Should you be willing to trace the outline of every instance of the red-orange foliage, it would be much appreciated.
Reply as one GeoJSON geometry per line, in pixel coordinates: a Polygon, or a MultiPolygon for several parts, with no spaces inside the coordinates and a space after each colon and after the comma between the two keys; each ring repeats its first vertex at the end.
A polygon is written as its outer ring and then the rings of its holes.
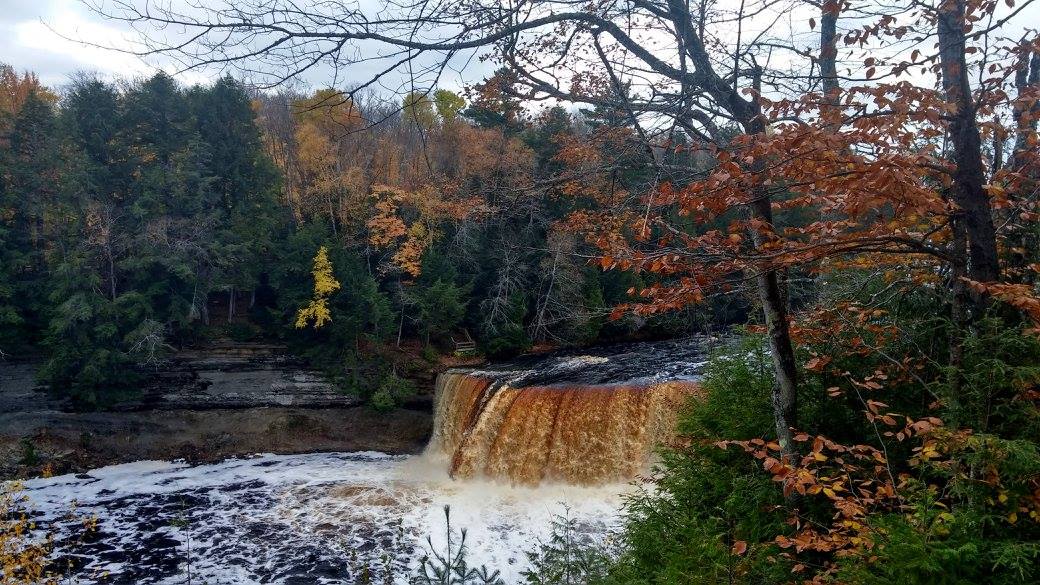
{"type": "MultiPolygon", "coordinates": [[[[600,266],[651,272],[671,277],[671,284],[657,284],[637,292],[643,301],[625,308],[647,313],[673,309],[702,300],[709,291],[721,290],[762,271],[803,267],[819,271],[852,265],[880,266],[887,263],[912,268],[920,283],[934,279],[940,268],[954,260],[952,224],[961,211],[949,198],[955,168],[942,148],[947,104],[938,90],[897,82],[847,89],[842,96],[840,121],[821,107],[822,95],[816,94],[773,102],[761,97],[771,121],[769,133],[737,136],[727,145],[703,144],[692,148],[713,153],[715,164],[703,177],[683,185],[662,182],[632,205],[575,213],[569,222],[601,250],[600,266]],[[762,195],[773,198],[773,211],[796,219],[775,233],[757,218],[737,212],[762,195]],[[752,232],[765,239],[760,246],[751,245],[752,232]]],[[[1011,197],[1038,169],[1034,148],[1017,157],[1019,167],[994,169],[988,191],[994,213],[1027,221],[1038,213],[1036,197],[1011,197]]],[[[1001,91],[982,93],[980,116],[1019,103],[1001,91]]],[[[1029,310],[1030,287],[994,288],[990,285],[996,299],[1015,298],[1015,306],[1029,310]]],[[[589,145],[573,144],[561,159],[573,163],[580,174],[591,159],[589,145]]],[[[576,180],[572,192],[586,194],[592,187],[586,180],[576,180]]],[[[1009,132],[1005,128],[988,125],[987,132],[1009,132]]],[[[997,70],[1005,78],[1014,71],[997,70]]],[[[1035,144],[1035,131],[1026,140],[1035,144]]]]}
{"type": "Polygon", "coordinates": [[[439,223],[447,221],[473,220],[487,209],[481,200],[476,197],[459,200],[447,200],[440,198],[436,190],[429,188],[419,191],[408,191],[383,185],[375,185],[372,194],[375,212],[366,224],[369,235],[368,240],[371,245],[382,248],[395,248],[392,260],[396,266],[412,277],[418,277],[421,271],[421,261],[423,254],[436,238],[439,223]],[[408,214],[416,217],[410,223],[406,223],[402,216],[408,214]]]}

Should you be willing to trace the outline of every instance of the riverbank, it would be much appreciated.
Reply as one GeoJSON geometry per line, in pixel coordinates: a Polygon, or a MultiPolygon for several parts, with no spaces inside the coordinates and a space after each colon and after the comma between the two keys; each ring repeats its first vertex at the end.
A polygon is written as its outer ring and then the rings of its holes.
{"type": "Polygon", "coordinates": [[[230,344],[180,353],[158,370],[153,381],[135,398],[114,409],[92,412],[77,412],[36,385],[34,362],[0,363],[0,479],[32,477],[44,474],[75,473],[105,465],[148,459],[183,459],[192,463],[213,462],[262,452],[284,454],[333,451],[378,451],[394,454],[418,453],[426,443],[433,425],[428,396],[422,395],[404,408],[385,413],[376,412],[351,396],[340,393],[318,373],[293,360],[278,346],[255,344],[230,344]]]}

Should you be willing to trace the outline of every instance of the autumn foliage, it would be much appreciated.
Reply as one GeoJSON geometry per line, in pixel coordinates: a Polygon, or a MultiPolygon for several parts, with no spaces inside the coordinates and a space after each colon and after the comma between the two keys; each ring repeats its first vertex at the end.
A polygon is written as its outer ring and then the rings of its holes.
{"type": "Polygon", "coordinates": [[[340,283],[336,280],[328,255],[328,250],[323,246],[318,249],[314,259],[313,275],[314,283],[314,295],[309,304],[298,311],[295,326],[299,328],[305,328],[312,319],[314,329],[319,329],[327,322],[333,320],[328,305],[328,298],[340,288],[340,283]]]}
{"type": "MultiPolygon", "coordinates": [[[[787,528],[760,543],[732,536],[731,555],[744,558],[752,548],[786,562],[793,580],[859,582],[902,545],[890,523],[908,522],[908,532],[943,539],[975,513],[995,524],[991,534],[1028,541],[1040,525],[1040,483],[1036,475],[1037,366],[1035,350],[1040,313],[1036,258],[1037,180],[1040,175],[1036,127],[1040,38],[984,46],[968,33],[965,62],[951,65],[948,55],[911,52],[863,58],[860,82],[828,94],[819,91],[784,97],[746,90],[764,117],[763,132],[737,131],[725,141],[663,141],[653,146],[671,157],[686,156],[701,163],[697,173],[678,179],[662,168],[654,185],[640,193],[617,191],[601,174],[588,180],[596,149],[583,142],[569,142],[559,157],[570,177],[562,191],[593,202],[570,216],[568,224],[599,251],[594,262],[601,268],[657,276],[649,285],[630,289],[636,300],[615,308],[614,317],[679,310],[717,296],[746,294],[758,276],[771,273],[815,281],[814,293],[788,301],[795,309],[788,332],[800,362],[799,415],[790,450],[778,438],[720,438],[713,446],[747,453],[776,485],[785,502],[787,528]],[[967,106],[943,79],[957,74],[960,66],[979,73],[967,106]],[[986,222],[994,226],[999,266],[983,267],[986,222]],[[899,310],[907,298],[926,299],[935,320],[899,310]],[[966,181],[978,181],[983,202],[971,208],[966,181]],[[972,142],[950,134],[977,132],[976,140],[995,145],[988,153],[972,142]],[[837,294],[827,292],[827,282],[858,282],[837,294]],[[747,210],[766,200],[773,220],[747,210]],[[992,359],[982,359],[980,343],[994,343],[992,359]],[[933,334],[926,347],[915,327],[933,334]],[[974,155],[978,172],[966,171],[974,155]],[[821,411],[840,420],[820,421],[821,411]]],[[[840,39],[851,54],[929,30],[949,17],[945,2],[938,12],[922,10],[912,22],[885,15],[840,39]]],[[[968,2],[965,32],[994,13],[994,2],[968,2]]],[[[1025,545],[1007,560],[1017,570],[1032,549],[1025,545]]],[[[604,134],[589,137],[607,145],[618,137],[604,134]]],[[[752,326],[752,331],[776,333],[772,327],[752,326]]]]}
{"type": "Polygon", "coordinates": [[[57,584],[60,578],[51,570],[49,557],[52,544],[49,538],[44,538],[37,534],[35,523],[29,519],[24,509],[27,499],[22,492],[21,486],[14,483],[4,483],[0,488],[0,584],[6,585],[57,584]]]}

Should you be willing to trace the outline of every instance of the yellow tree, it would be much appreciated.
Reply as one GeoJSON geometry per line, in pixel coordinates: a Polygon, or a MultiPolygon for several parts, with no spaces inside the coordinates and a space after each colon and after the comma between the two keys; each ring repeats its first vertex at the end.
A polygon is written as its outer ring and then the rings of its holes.
{"type": "Polygon", "coordinates": [[[323,132],[319,126],[310,122],[304,122],[298,128],[295,135],[297,148],[296,159],[299,192],[297,196],[304,214],[314,216],[327,215],[333,232],[339,234],[339,217],[345,196],[356,191],[359,186],[359,174],[355,168],[344,168],[336,142],[323,132]]]}
{"type": "Polygon", "coordinates": [[[298,311],[295,326],[299,329],[305,328],[313,318],[315,329],[319,329],[327,322],[333,320],[327,302],[330,296],[342,286],[335,277],[326,246],[320,246],[314,259],[313,273],[314,285],[314,292],[313,297],[307,306],[302,308],[298,311]]]}
{"type": "Polygon", "coordinates": [[[315,92],[311,97],[296,101],[293,105],[294,118],[300,123],[312,123],[319,126],[323,133],[334,139],[340,139],[364,127],[365,123],[359,107],[351,100],[342,95],[339,91],[331,89],[323,89],[315,92]]]}

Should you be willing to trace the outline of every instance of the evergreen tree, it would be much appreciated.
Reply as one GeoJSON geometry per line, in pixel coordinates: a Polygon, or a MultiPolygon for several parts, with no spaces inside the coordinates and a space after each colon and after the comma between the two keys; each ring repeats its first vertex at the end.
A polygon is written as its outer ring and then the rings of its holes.
{"type": "Polygon", "coordinates": [[[538,174],[543,177],[549,177],[561,171],[564,165],[555,159],[560,150],[560,140],[574,134],[573,122],[569,113],[563,107],[557,106],[548,110],[540,116],[536,123],[524,134],[524,142],[536,153],[538,168],[538,174]]]}
{"type": "Polygon", "coordinates": [[[42,288],[46,286],[43,262],[47,247],[48,211],[57,198],[62,168],[54,110],[51,101],[32,88],[21,107],[13,116],[7,147],[0,156],[0,332],[0,351],[19,354],[40,339],[38,333],[45,308],[41,300],[42,288]]]}
{"type": "Polygon", "coordinates": [[[5,173],[4,192],[16,189],[37,194],[23,214],[29,224],[29,250],[33,234],[46,227],[48,295],[37,295],[49,305],[45,339],[49,360],[41,373],[45,381],[87,403],[107,403],[135,381],[134,368],[157,357],[175,341],[188,339],[208,317],[208,300],[213,290],[252,287],[263,269],[262,256],[269,253],[274,224],[276,177],[265,155],[249,98],[241,86],[227,78],[210,87],[184,91],[168,76],[160,73],[120,91],[94,78],[75,79],[61,107],[61,135],[40,141],[34,128],[56,128],[38,104],[27,102],[21,117],[41,123],[16,122],[9,157],[18,173],[5,173]],[[39,166],[60,169],[61,176],[48,176],[39,166]]]}
{"type": "Polygon", "coordinates": [[[80,76],[74,80],[61,102],[61,120],[63,137],[73,148],[83,154],[87,171],[81,179],[85,181],[82,187],[98,200],[115,203],[121,200],[126,193],[127,187],[124,175],[128,174],[126,168],[122,168],[127,158],[127,153],[118,139],[121,128],[122,104],[116,88],[95,77],[80,76]]]}
{"type": "Polygon", "coordinates": [[[220,269],[213,277],[213,288],[227,290],[229,295],[229,311],[233,308],[235,291],[252,289],[257,284],[272,245],[271,235],[277,231],[278,204],[276,199],[277,171],[265,152],[252,103],[244,86],[230,77],[223,77],[211,86],[194,88],[188,93],[197,132],[209,155],[203,163],[205,176],[212,177],[209,188],[212,192],[208,198],[215,206],[216,218],[219,226],[214,234],[219,250],[213,250],[220,269]]]}

